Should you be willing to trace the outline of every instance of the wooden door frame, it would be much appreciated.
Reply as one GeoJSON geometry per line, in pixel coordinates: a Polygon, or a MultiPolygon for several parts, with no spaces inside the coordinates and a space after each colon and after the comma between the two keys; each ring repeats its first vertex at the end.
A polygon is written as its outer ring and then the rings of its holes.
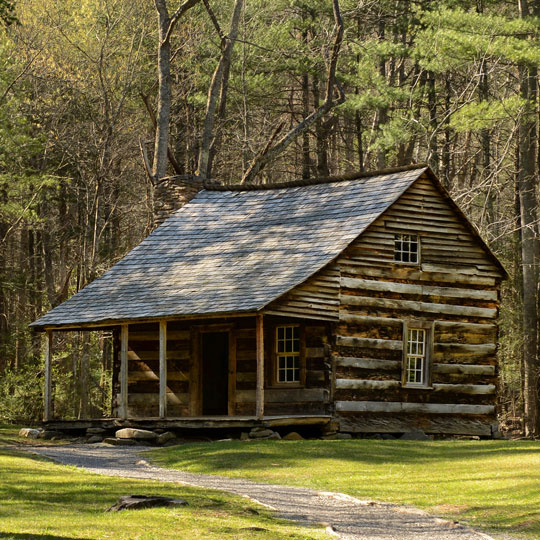
{"type": "Polygon", "coordinates": [[[236,394],[236,340],[235,323],[217,323],[213,324],[193,325],[190,327],[192,347],[189,388],[190,416],[203,416],[202,407],[202,379],[201,375],[202,357],[202,335],[206,333],[221,332],[228,332],[228,416],[235,416],[236,394]]]}

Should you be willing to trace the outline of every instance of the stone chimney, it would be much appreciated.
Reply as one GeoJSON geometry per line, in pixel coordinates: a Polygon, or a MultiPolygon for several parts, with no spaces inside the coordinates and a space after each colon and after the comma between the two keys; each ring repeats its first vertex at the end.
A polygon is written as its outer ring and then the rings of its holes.
{"type": "Polygon", "coordinates": [[[159,180],[154,189],[153,211],[154,217],[154,228],[160,225],[177,210],[194,198],[203,187],[203,181],[194,175],[180,175],[178,176],[166,177],[159,180]]]}

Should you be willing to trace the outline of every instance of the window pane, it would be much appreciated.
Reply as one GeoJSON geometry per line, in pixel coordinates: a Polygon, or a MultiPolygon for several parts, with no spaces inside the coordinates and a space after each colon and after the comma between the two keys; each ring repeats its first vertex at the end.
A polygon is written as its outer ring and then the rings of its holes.
{"type": "Polygon", "coordinates": [[[408,330],[407,339],[408,337],[406,367],[405,379],[406,383],[419,385],[423,385],[427,383],[426,356],[426,341],[427,333],[425,329],[418,329],[412,328],[408,330]]]}
{"type": "Polygon", "coordinates": [[[410,262],[417,263],[419,259],[418,257],[419,249],[418,235],[400,234],[394,234],[394,260],[398,262],[410,262]]]}

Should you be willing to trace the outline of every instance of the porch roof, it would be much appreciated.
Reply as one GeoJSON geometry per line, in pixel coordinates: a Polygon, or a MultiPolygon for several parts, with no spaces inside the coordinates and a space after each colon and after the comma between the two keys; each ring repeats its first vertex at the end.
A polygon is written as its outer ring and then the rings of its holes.
{"type": "Polygon", "coordinates": [[[398,171],[305,185],[292,184],[272,187],[207,186],[190,202],[181,208],[106,273],[32,324],[36,328],[79,325],[187,315],[226,314],[258,311],[308,278],[334,259],[378,217],[386,210],[427,170],[425,166],[398,171]]]}

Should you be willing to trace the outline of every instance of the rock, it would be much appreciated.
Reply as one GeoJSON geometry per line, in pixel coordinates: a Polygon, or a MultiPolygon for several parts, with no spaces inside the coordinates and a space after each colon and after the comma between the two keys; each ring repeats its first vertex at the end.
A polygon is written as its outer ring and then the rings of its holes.
{"type": "Polygon", "coordinates": [[[221,439],[214,441],[217,442],[231,442],[234,440],[231,438],[224,438],[226,439],[221,439]]]}
{"type": "Polygon", "coordinates": [[[269,429],[253,428],[249,434],[250,439],[251,438],[258,438],[256,439],[262,438],[266,438],[275,433],[271,430],[269,429]]]}
{"type": "Polygon", "coordinates": [[[176,437],[175,433],[169,432],[166,432],[159,434],[156,441],[158,445],[163,445],[169,441],[175,439],[176,437]]]}
{"type": "Polygon", "coordinates": [[[42,439],[46,440],[50,440],[54,439],[57,440],[62,438],[62,434],[60,432],[52,430],[45,430],[40,433],[39,438],[42,439]]]}
{"type": "Polygon", "coordinates": [[[335,436],[336,439],[341,440],[352,439],[352,435],[349,433],[337,433],[335,436]]]}
{"type": "Polygon", "coordinates": [[[136,495],[122,496],[116,504],[109,508],[107,511],[115,511],[139,509],[159,507],[173,507],[186,506],[189,504],[183,499],[176,499],[167,497],[136,495]]]}
{"type": "Polygon", "coordinates": [[[86,429],[86,434],[89,435],[102,435],[107,432],[106,431],[104,428],[98,427],[91,427],[86,429]]]}
{"type": "Polygon", "coordinates": [[[291,432],[282,437],[283,440],[303,440],[303,437],[299,434],[296,432],[291,432]]]}
{"type": "Polygon", "coordinates": [[[103,437],[99,435],[91,435],[86,441],[87,444],[90,444],[99,443],[103,441],[103,437]]]}
{"type": "Polygon", "coordinates": [[[265,440],[281,440],[281,437],[279,433],[277,432],[273,432],[272,434],[265,438],[265,440]]]}
{"type": "Polygon", "coordinates": [[[324,434],[334,433],[338,431],[340,427],[340,423],[336,420],[332,420],[325,425],[323,426],[322,430],[324,434]]]}
{"type": "Polygon", "coordinates": [[[246,432],[241,432],[240,436],[240,440],[243,441],[249,440],[249,434],[246,432]]]}
{"type": "Polygon", "coordinates": [[[174,446],[178,445],[183,444],[184,441],[180,440],[182,439],[175,438],[166,442],[163,446],[166,447],[174,446]]]}
{"type": "Polygon", "coordinates": [[[251,429],[251,433],[259,432],[268,430],[267,429],[267,428],[259,426],[260,427],[254,427],[251,429]]]}
{"type": "Polygon", "coordinates": [[[137,444],[137,442],[133,439],[128,439],[108,438],[103,439],[103,443],[111,445],[120,446],[132,446],[137,444]]]}
{"type": "Polygon", "coordinates": [[[417,441],[430,440],[430,437],[427,435],[421,430],[413,430],[413,431],[405,433],[399,438],[402,440],[408,440],[417,441]]]}
{"type": "Polygon", "coordinates": [[[152,441],[158,439],[158,435],[152,431],[148,430],[132,428],[124,428],[119,430],[115,432],[115,437],[119,439],[130,439],[152,441]]]}
{"type": "Polygon", "coordinates": [[[19,437],[23,437],[32,439],[36,439],[40,437],[41,431],[42,430],[30,428],[21,428],[18,434],[19,437]]]}
{"type": "Polygon", "coordinates": [[[381,438],[384,440],[394,440],[397,438],[394,435],[386,433],[385,433],[381,435],[381,438]]]}

